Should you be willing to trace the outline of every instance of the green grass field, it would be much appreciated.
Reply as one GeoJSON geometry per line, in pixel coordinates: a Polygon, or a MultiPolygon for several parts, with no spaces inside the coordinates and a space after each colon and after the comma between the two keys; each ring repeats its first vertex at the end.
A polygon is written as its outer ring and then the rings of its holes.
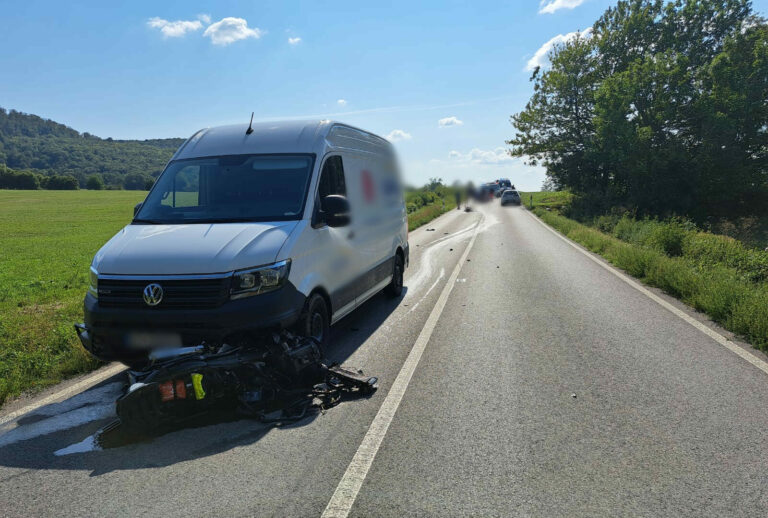
{"type": "Polygon", "coordinates": [[[521,198],[524,204],[527,208],[540,207],[548,207],[552,209],[558,209],[568,204],[574,196],[570,193],[565,191],[550,192],[543,191],[539,192],[520,192],[521,198]]]}
{"type": "Polygon", "coordinates": [[[82,320],[82,300],[87,287],[88,269],[94,253],[115,233],[131,219],[133,206],[144,198],[146,192],[128,191],[0,191],[0,403],[26,389],[45,386],[55,383],[67,376],[94,368],[97,364],[82,348],[74,333],[72,324],[82,320]]]}
{"type": "MultiPolygon", "coordinates": [[[[146,192],[129,191],[18,191],[0,190],[0,403],[26,390],[49,386],[69,376],[93,369],[100,364],[85,352],[74,333],[73,324],[82,321],[82,301],[87,288],[89,266],[95,252],[131,219],[134,205],[145,198],[146,192]]],[[[444,212],[441,204],[427,205],[409,215],[409,227],[413,229],[430,221],[444,212]]],[[[447,200],[445,211],[456,206],[447,200]]]]}

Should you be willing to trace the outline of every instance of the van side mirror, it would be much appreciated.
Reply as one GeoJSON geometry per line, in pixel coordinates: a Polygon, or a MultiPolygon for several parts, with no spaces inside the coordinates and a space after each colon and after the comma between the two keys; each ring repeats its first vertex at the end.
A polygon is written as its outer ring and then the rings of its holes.
{"type": "Polygon", "coordinates": [[[143,202],[140,202],[135,205],[133,212],[134,217],[135,217],[143,205],[143,202]]]}
{"type": "Polygon", "coordinates": [[[330,227],[342,227],[350,224],[350,206],[346,197],[339,195],[329,195],[322,199],[322,214],[324,222],[330,227]]]}

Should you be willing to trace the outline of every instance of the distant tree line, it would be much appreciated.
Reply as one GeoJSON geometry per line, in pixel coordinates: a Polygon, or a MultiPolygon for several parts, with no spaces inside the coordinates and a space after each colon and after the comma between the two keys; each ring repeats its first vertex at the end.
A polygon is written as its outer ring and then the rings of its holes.
{"type": "MultiPolygon", "coordinates": [[[[77,185],[81,188],[132,189],[146,189],[160,173],[177,148],[185,141],[181,138],[144,140],[124,140],[102,139],[88,133],[81,133],[62,124],[33,115],[0,108],[0,164],[18,173],[30,173],[39,175],[40,188],[50,184],[49,178],[60,176],[75,178],[77,185]]],[[[25,175],[26,186],[31,182],[29,175],[25,175]]],[[[57,179],[52,184],[60,184],[57,179]]]]}
{"type": "MultiPolygon", "coordinates": [[[[15,171],[0,163],[0,189],[31,190],[43,189],[52,190],[76,190],[81,188],[79,180],[75,176],[54,174],[50,175],[42,174],[30,170],[15,171]]],[[[154,182],[154,178],[136,173],[131,173],[122,177],[120,184],[113,184],[106,185],[101,175],[95,174],[88,176],[83,187],[91,190],[114,189],[139,190],[149,190],[154,182]]]]}
{"type": "Polygon", "coordinates": [[[682,215],[701,221],[713,218],[768,214],[768,24],[753,13],[749,0],[622,0],[606,11],[590,30],[558,46],[550,53],[551,66],[545,70],[536,69],[532,76],[534,92],[524,110],[510,117],[517,134],[509,142],[512,154],[546,166],[549,188],[566,188],[579,195],[579,209],[585,215],[623,209],[650,216],[682,215]]]}

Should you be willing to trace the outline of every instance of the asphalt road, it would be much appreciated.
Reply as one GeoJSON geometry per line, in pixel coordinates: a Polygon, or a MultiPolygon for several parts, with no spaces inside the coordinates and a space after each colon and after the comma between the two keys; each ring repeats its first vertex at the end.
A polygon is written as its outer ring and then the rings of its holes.
{"type": "Polygon", "coordinates": [[[428,340],[370,466],[362,471],[362,484],[351,504],[349,516],[768,516],[768,375],[617,277],[553,234],[520,207],[501,208],[496,202],[472,212],[455,211],[410,234],[411,265],[406,275],[407,294],[396,302],[379,295],[334,328],[332,357],[380,378],[380,390],[369,399],[346,402],[321,415],[285,428],[272,428],[246,419],[177,431],[152,440],[108,450],[55,455],[87,439],[111,417],[113,399],[120,391],[119,378],[110,379],[83,393],[43,407],[0,426],[0,516],[119,516],[144,514],[162,516],[321,516],[369,432],[394,383],[420,335],[428,340]]]}

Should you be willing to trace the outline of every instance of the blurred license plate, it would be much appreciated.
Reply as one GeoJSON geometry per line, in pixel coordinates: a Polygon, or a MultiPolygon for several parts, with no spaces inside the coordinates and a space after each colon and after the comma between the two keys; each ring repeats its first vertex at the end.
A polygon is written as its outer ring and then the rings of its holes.
{"type": "Polygon", "coordinates": [[[126,343],[128,347],[138,349],[150,349],[170,347],[182,347],[182,342],[181,337],[178,333],[166,332],[133,332],[126,335],[126,343]]]}

